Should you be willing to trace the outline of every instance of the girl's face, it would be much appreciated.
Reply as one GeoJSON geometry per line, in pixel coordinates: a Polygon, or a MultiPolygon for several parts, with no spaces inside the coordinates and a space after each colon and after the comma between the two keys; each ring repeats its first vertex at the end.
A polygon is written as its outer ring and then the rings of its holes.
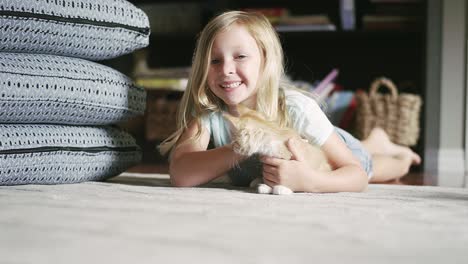
{"type": "Polygon", "coordinates": [[[261,64],[261,60],[260,51],[254,39],[246,29],[240,25],[234,24],[225,31],[218,34],[215,38],[211,52],[211,60],[208,71],[207,82],[210,90],[226,104],[229,110],[235,109],[237,104],[243,104],[250,108],[254,109],[256,104],[256,87],[259,75],[261,64]]]}

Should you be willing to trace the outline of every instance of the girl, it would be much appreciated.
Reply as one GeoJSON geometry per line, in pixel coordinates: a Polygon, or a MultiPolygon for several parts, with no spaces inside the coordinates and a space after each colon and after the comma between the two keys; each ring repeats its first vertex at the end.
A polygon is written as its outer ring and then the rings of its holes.
{"type": "Polygon", "coordinates": [[[261,14],[232,11],[221,14],[210,21],[201,33],[198,39],[189,81],[181,102],[178,115],[178,130],[161,144],[160,151],[165,153],[171,150],[170,165],[169,169],[171,181],[174,186],[195,186],[206,183],[227,173],[235,185],[247,185],[251,180],[250,176],[257,175],[259,169],[265,183],[270,186],[283,185],[294,191],[313,192],[332,192],[351,191],[358,192],[366,189],[368,181],[384,181],[398,178],[406,174],[411,165],[420,163],[420,157],[408,148],[394,145],[382,129],[375,129],[368,138],[361,143],[346,132],[333,126],[314,100],[292,88],[286,81],[283,60],[283,52],[277,33],[266,18],[261,14]],[[311,146],[306,141],[291,139],[286,143],[293,156],[293,160],[284,160],[271,157],[254,157],[247,159],[237,154],[232,150],[228,125],[222,116],[222,110],[235,115],[240,104],[262,113],[271,120],[276,120],[279,126],[293,128],[310,142],[320,146],[332,167],[332,172],[323,172],[315,170],[308,165],[308,150],[311,146]],[[214,148],[208,149],[211,137],[214,148]]]}

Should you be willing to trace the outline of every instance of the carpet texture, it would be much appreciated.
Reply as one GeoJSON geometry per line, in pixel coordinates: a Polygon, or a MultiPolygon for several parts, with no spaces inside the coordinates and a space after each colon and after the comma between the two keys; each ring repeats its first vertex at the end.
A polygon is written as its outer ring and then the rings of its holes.
{"type": "Polygon", "coordinates": [[[195,188],[170,188],[167,175],[125,173],[106,182],[88,182],[77,184],[44,186],[32,185],[0,187],[0,263],[229,263],[468,263],[468,189],[422,186],[370,185],[367,191],[362,193],[311,194],[300,193],[288,196],[260,195],[248,189],[228,187],[221,183],[195,188]]]}

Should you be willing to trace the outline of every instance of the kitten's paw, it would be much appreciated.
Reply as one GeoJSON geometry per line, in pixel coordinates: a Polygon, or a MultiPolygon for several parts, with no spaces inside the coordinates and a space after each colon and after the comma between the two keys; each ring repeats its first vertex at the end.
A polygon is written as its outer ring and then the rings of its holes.
{"type": "Polygon", "coordinates": [[[289,195],[293,193],[293,191],[289,188],[281,185],[277,185],[273,187],[272,193],[278,195],[289,195]]]}
{"type": "Polygon", "coordinates": [[[271,194],[273,189],[269,186],[265,184],[261,183],[263,184],[258,184],[257,187],[257,192],[261,194],[271,194]]]}

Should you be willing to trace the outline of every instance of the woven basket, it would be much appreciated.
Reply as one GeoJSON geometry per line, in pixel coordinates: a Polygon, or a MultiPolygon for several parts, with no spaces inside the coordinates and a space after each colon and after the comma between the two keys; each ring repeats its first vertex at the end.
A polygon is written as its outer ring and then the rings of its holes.
{"type": "Polygon", "coordinates": [[[386,78],[381,77],[375,80],[371,85],[369,94],[362,91],[356,93],[357,106],[355,124],[355,134],[359,139],[363,139],[367,137],[372,129],[376,127],[381,127],[387,132],[393,142],[405,146],[415,146],[419,138],[420,126],[419,119],[422,102],[421,97],[417,95],[404,93],[399,94],[397,89],[393,82],[386,78]],[[376,93],[380,87],[385,87],[390,90],[389,94],[376,93]]]}

